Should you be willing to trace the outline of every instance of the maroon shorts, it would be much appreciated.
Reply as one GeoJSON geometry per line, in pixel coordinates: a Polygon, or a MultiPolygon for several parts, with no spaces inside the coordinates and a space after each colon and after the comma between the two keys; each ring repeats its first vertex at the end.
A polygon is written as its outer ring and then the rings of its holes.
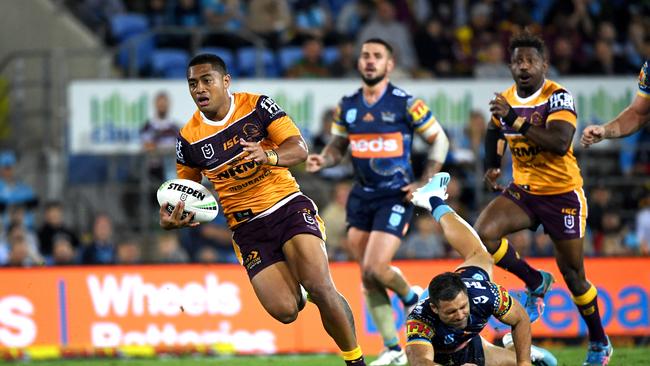
{"type": "Polygon", "coordinates": [[[502,194],[505,197],[513,201],[524,210],[534,223],[529,229],[534,230],[541,224],[546,232],[552,239],[559,240],[568,240],[582,238],[585,233],[587,214],[587,201],[583,189],[581,188],[566,193],[551,195],[535,195],[527,192],[517,185],[512,182],[502,194]]]}
{"type": "Polygon", "coordinates": [[[284,244],[293,237],[299,234],[311,234],[325,240],[325,228],[323,222],[317,213],[317,207],[311,199],[301,194],[266,215],[256,218],[237,227],[233,231],[233,243],[241,264],[246,268],[248,275],[251,279],[263,269],[275,263],[286,260],[282,249],[284,244]]]}

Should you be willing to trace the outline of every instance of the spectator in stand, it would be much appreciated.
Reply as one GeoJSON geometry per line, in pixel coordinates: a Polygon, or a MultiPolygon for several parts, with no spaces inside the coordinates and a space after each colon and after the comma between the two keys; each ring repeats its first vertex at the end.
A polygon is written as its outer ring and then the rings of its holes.
{"type": "Polygon", "coordinates": [[[43,260],[37,250],[29,241],[23,227],[18,226],[12,226],[9,230],[7,237],[9,252],[6,265],[11,266],[27,267],[42,264],[43,260]]]}
{"type": "Polygon", "coordinates": [[[218,216],[212,221],[208,223],[204,223],[196,227],[183,228],[180,232],[180,241],[182,248],[186,251],[193,262],[201,261],[200,256],[206,247],[213,250],[218,261],[226,263],[239,263],[233,250],[232,241],[232,232],[227,228],[226,219],[220,207],[218,216]]]}
{"type": "Polygon", "coordinates": [[[593,188],[588,198],[588,212],[587,223],[588,229],[592,231],[593,238],[595,238],[602,233],[603,229],[602,223],[604,214],[611,209],[612,201],[611,192],[605,185],[599,185],[593,188]]]}
{"type": "Polygon", "coordinates": [[[234,50],[238,48],[251,45],[251,43],[238,35],[244,28],[246,21],[246,12],[245,3],[240,0],[203,0],[202,5],[205,22],[209,29],[217,32],[208,36],[205,42],[205,45],[230,48],[234,50]]]}
{"type": "Polygon", "coordinates": [[[126,9],[122,1],[123,0],[82,0],[77,2],[79,4],[73,7],[72,6],[72,11],[81,19],[86,26],[106,40],[111,41],[109,38],[109,23],[111,18],[116,15],[125,13],[126,9]]]}
{"type": "Polygon", "coordinates": [[[337,45],[339,53],[338,59],[337,59],[328,66],[330,76],[334,78],[354,78],[358,77],[357,64],[357,56],[354,42],[351,38],[345,37],[341,37],[337,45]]]}
{"type": "Polygon", "coordinates": [[[146,121],[140,132],[140,136],[147,161],[150,179],[157,183],[169,179],[176,178],[175,158],[172,152],[174,151],[178,129],[178,123],[169,117],[170,103],[170,99],[167,93],[163,91],[159,91],[154,98],[154,115],[146,121]]]}
{"type": "Polygon", "coordinates": [[[50,256],[46,259],[46,263],[51,266],[68,265],[73,265],[78,263],[77,256],[74,246],[71,241],[69,236],[65,234],[58,234],[53,237],[52,243],[52,252],[50,256]]]}
{"type": "Polygon", "coordinates": [[[276,49],[287,43],[291,24],[291,19],[290,8],[287,0],[250,0],[248,10],[247,24],[248,28],[261,37],[265,39],[269,48],[276,49]]]}
{"type": "Polygon", "coordinates": [[[119,242],[116,247],[116,257],[115,264],[126,265],[130,265],[141,264],[142,260],[140,247],[136,238],[128,238],[119,242]]]}
{"type": "Polygon", "coordinates": [[[422,259],[443,258],[446,253],[445,243],[442,240],[442,230],[440,226],[436,221],[431,219],[428,215],[415,215],[413,226],[414,229],[406,238],[396,253],[396,259],[422,259]]]}
{"type": "MultiPolygon", "coordinates": [[[[169,4],[166,0],[148,0],[146,6],[146,10],[145,15],[147,16],[149,25],[152,28],[167,26],[171,23],[169,4]]],[[[164,46],[158,42],[157,42],[158,47],[164,46]]]]}
{"type": "Polygon", "coordinates": [[[374,4],[372,0],[349,0],[342,7],[336,18],[336,32],[344,36],[355,38],[362,28],[370,19],[372,17],[374,4]]]}
{"type": "Polygon", "coordinates": [[[559,74],[560,75],[566,75],[577,74],[582,71],[580,66],[576,61],[574,57],[574,48],[569,39],[563,35],[555,39],[552,49],[553,53],[550,61],[552,65],[559,74]]]}
{"type": "Polygon", "coordinates": [[[650,255],[650,189],[646,188],[646,193],[639,203],[639,210],[636,215],[635,223],[636,231],[636,235],[638,243],[638,254],[647,256],[650,255]]]}
{"type": "Polygon", "coordinates": [[[419,63],[422,68],[436,77],[447,77],[453,75],[453,64],[454,60],[453,51],[453,44],[445,30],[441,21],[437,18],[430,18],[420,30],[415,34],[415,44],[419,46],[416,48],[418,56],[419,63]]]}
{"type": "Polygon", "coordinates": [[[612,256],[618,256],[630,254],[623,244],[626,236],[627,230],[623,224],[620,216],[618,212],[611,210],[604,214],[602,226],[603,226],[603,234],[600,245],[600,249],[596,254],[599,256],[603,256],[607,257],[612,256]]]}
{"type": "Polygon", "coordinates": [[[9,225],[10,217],[11,207],[20,208],[24,214],[24,224],[29,228],[34,228],[34,216],[33,209],[38,205],[38,199],[32,187],[19,179],[16,173],[16,157],[14,151],[5,150],[0,153],[0,206],[4,211],[3,221],[5,228],[9,225]]]}
{"type": "Polygon", "coordinates": [[[323,221],[327,223],[327,250],[329,261],[347,261],[350,257],[346,250],[347,246],[347,233],[346,210],[346,204],[351,188],[351,183],[348,181],[340,181],[335,184],[331,199],[321,214],[323,221]]]}
{"type": "Polygon", "coordinates": [[[199,249],[196,256],[196,262],[204,264],[211,264],[215,263],[222,262],[222,258],[220,258],[219,254],[213,247],[205,246],[199,249]]]}
{"type": "Polygon", "coordinates": [[[594,52],[594,56],[590,62],[585,67],[585,73],[593,75],[609,75],[630,73],[631,68],[624,58],[615,55],[611,44],[607,40],[599,39],[595,41],[594,52]]]}
{"type": "Polygon", "coordinates": [[[45,204],[44,211],[43,222],[41,226],[38,230],[38,237],[40,245],[40,250],[43,255],[47,257],[53,255],[55,239],[59,237],[65,236],[72,247],[75,249],[79,247],[79,242],[77,234],[69,227],[65,224],[63,206],[60,201],[51,201],[45,204]]]}
{"type": "Polygon", "coordinates": [[[157,245],[155,258],[155,262],[168,264],[173,263],[187,263],[189,259],[188,255],[180,245],[180,242],[177,235],[166,232],[159,235],[157,239],[157,245]]]}
{"type": "Polygon", "coordinates": [[[116,260],[116,248],[113,236],[113,223],[110,217],[106,214],[100,214],[95,217],[93,227],[92,242],[82,248],[81,257],[82,264],[114,264],[116,260]]]}
{"type": "Polygon", "coordinates": [[[495,24],[492,22],[493,12],[493,8],[492,4],[484,3],[476,3],[471,7],[470,14],[469,23],[460,27],[455,31],[456,41],[458,45],[456,57],[457,61],[455,64],[456,73],[464,76],[468,76],[472,75],[477,56],[476,51],[482,48],[480,47],[495,38],[496,30],[495,24]]]}
{"type": "Polygon", "coordinates": [[[474,77],[481,79],[507,79],[511,78],[511,74],[510,69],[504,61],[504,50],[500,42],[496,40],[492,40],[487,44],[485,45],[479,53],[478,62],[474,69],[474,77]]]}
{"type": "Polygon", "coordinates": [[[302,51],[303,57],[286,71],[286,76],[290,78],[324,78],[329,77],[329,71],[328,67],[323,60],[323,46],[322,41],[318,38],[310,36],[306,36],[303,38],[302,51]]]}
{"type": "MultiPolygon", "coordinates": [[[[406,25],[396,20],[395,8],[391,2],[387,0],[377,0],[375,3],[375,12],[373,17],[361,30],[357,38],[357,49],[361,49],[362,44],[367,40],[373,38],[378,38],[382,39],[393,46],[394,52],[395,65],[397,70],[408,75],[418,67],[416,54],[410,31],[406,25]]],[[[392,73],[393,78],[398,77],[399,73],[394,69],[392,73]]]]}
{"type": "Polygon", "coordinates": [[[336,35],[333,32],[333,23],[327,7],[323,6],[319,0],[294,0],[292,3],[292,12],[294,20],[293,27],[294,36],[292,42],[298,45],[303,44],[305,39],[310,38],[320,38],[326,45],[331,45],[335,44],[336,35]]]}

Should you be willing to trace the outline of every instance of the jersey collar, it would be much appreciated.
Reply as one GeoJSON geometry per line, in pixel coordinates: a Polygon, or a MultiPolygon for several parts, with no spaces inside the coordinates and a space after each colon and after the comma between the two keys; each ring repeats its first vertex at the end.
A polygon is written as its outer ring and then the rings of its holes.
{"type": "Polygon", "coordinates": [[[539,89],[534,93],[528,97],[524,98],[519,97],[518,92],[517,94],[516,84],[515,86],[514,95],[516,100],[521,104],[526,104],[536,99],[541,93],[547,81],[545,78],[544,81],[539,89]]]}
{"type": "Polygon", "coordinates": [[[228,90],[228,94],[230,99],[230,104],[228,112],[226,116],[222,119],[218,121],[214,121],[207,118],[203,113],[199,111],[200,114],[203,122],[209,125],[216,126],[223,126],[229,121],[233,114],[235,109],[235,96],[230,93],[228,90]]]}

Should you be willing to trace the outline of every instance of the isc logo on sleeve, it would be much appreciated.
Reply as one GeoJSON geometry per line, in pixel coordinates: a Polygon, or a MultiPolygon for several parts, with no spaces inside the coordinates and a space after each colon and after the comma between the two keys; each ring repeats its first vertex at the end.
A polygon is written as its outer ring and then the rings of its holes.
{"type": "Polygon", "coordinates": [[[398,157],[403,155],[403,141],[401,133],[397,132],[392,133],[380,134],[354,134],[349,136],[351,151],[352,156],[356,158],[385,158],[398,157]]]}

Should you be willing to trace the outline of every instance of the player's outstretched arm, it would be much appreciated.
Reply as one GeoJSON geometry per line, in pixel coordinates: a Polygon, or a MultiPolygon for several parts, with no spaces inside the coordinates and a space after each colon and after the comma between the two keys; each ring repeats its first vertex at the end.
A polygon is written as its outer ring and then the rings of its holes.
{"type": "Polygon", "coordinates": [[[531,332],[530,321],[527,314],[518,301],[514,301],[509,295],[506,295],[511,303],[511,308],[506,314],[499,318],[502,322],[511,326],[514,346],[518,366],[527,366],[531,365],[531,360],[530,356],[531,350],[531,332]]]}
{"type": "Polygon", "coordinates": [[[407,357],[409,365],[414,366],[433,366],[438,364],[434,363],[434,351],[433,347],[429,342],[428,344],[422,343],[407,343],[405,350],[407,357]]]}
{"type": "Polygon", "coordinates": [[[583,147],[588,147],[605,139],[611,139],[625,137],[630,135],[641,129],[646,123],[650,122],[650,99],[637,95],[631,104],[627,107],[615,118],[604,125],[591,125],[585,128],[580,141],[583,147]]]}
{"type": "Polygon", "coordinates": [[[314,173],[331,166],[337,165],[342,159],[347,151],[349,141],[346,137],[334,135],[330,141],[320,154],[311,154],[307,157],[306,168],[308,172],[314,173]]]}

